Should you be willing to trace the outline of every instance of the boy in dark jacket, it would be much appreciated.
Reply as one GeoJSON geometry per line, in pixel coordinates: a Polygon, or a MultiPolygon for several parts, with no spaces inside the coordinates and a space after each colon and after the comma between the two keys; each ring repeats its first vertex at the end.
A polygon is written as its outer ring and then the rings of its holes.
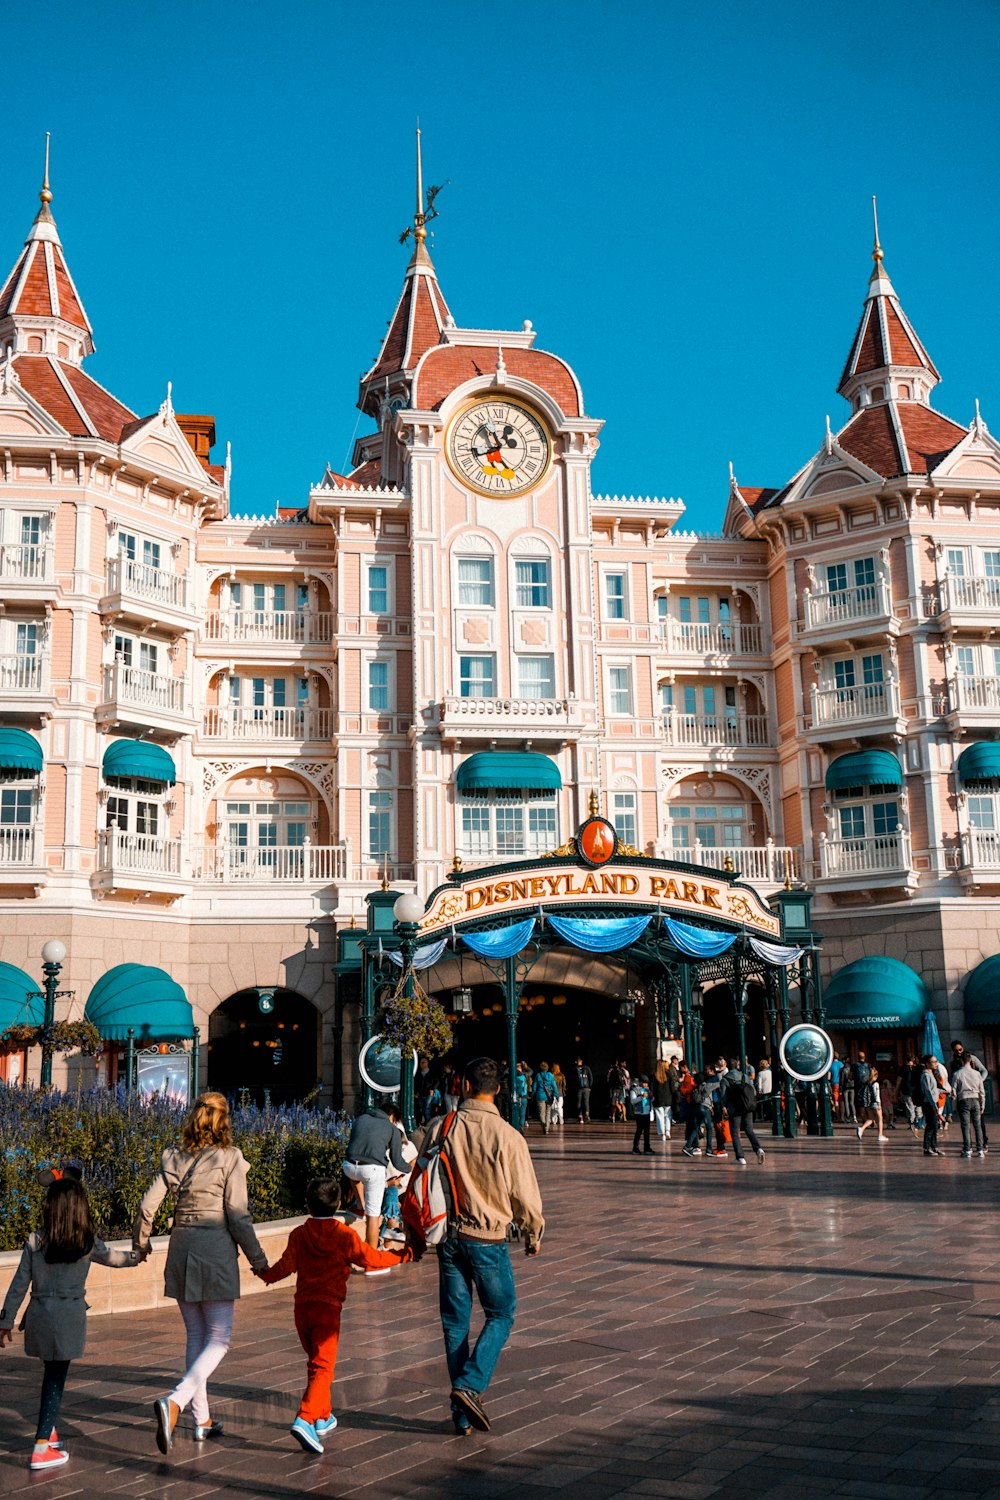
{"type": "Polygon", "coordinates": [[[382,1251],[369,1247],[356,1232],[334,1216],[340,1205],[340,1187],[335,1181],[319,1179],[310,1182],[305,1195],[310,1218],[291,1232],[286,1249],[275,1264],[257,1274],[268,1286],[296,1272],[294,1307],[295,1327],[307,1357],[308,1383],[290,1432],[307,1452],[323,1453],[322,1438],[334,1430],[338,1420],[331,1412],[331,1385],[334,1377],[342,1311],[352,1265],[367,1270],[387,1270],[413,1257],[411,1250],[382,1251]]]}

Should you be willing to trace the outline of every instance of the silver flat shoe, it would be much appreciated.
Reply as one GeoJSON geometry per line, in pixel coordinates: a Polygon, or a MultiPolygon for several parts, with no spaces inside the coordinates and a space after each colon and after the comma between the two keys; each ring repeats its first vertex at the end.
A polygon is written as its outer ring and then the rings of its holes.
{"type": "Polygon", "coordinates": [[[192,1430],[193,1441],[200,1442],[214,1439],[224,1435],[224,1428],[222,1422],[218,1420],[211,1420],[203,1425],[195,1423],[192,1430]]]}

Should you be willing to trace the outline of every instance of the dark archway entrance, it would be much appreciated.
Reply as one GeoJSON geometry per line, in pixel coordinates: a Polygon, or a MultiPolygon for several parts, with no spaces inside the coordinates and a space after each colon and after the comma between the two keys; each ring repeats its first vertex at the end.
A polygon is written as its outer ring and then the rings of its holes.
{"type": "MultiPolygon", "coordinates": [[[[713,1064],[719,1056],[731,1060],[740,1055],[739,1027],[731,987],[723,982],[705,990],[702,1015],[703,1059],[706,1064],[713,1064]]],[[[774,1048],[767,1017],[764,989],[751,981],[746,987],[746,1000],[744,1012],[744,1030],[747,1061],[755,1068],[764,1057],[771,1056],[774,1048]]]]}
{"type": "Polygon", "coordinates": [[[207,1070],[207,1085],[238,1101],[242,1094],[254,1103],[291,1103],[302,1099],[314,1089],[319,1078],[318,1056],[320,1015],[312,1003],[296,992],[280,988],[274,991],[273,1010],[261,1012],[258,989],[243,990],[224,1001],[210,1016],[207,1070]]]}

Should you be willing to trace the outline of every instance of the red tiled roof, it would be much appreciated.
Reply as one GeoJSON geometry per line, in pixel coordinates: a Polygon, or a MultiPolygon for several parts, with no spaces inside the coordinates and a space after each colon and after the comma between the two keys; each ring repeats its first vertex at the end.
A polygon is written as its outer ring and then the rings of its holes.
{"type": "MultiPolygon", "coordinates": [[[[90,436],[88,429],[56,372],[56,362],[45,356],[22,355],[15,358],[14,365],[17,376],[26,391],[69,433],[78,436],[90,436]]],[[[121,442],[125,425],[134,423],[134,414],[103,389],[79,368],[63,362],[58,362],[59,369],[89,417],[99,436],[109,442],[121,442]]]]}
{"type": "Polygon", "coordinates": [[[0,318],[8,313],[15,288],[17,284],[23,264],[28,252],[27,246],[17,260],[0,293],[0,318]]]}
{"type": "Polygon", "coordinates": [[[890,404],[881,403],[862,409],[837,436],[837,442],[845,451],[885,478],[901,477],[904,473],[927,474],[966,436],[966,429],[920,403],[901,403],[894,406],[907,448],[908,464],[904,464],[895,435],[890,404]]]}
{"type": "Polygon", "coordinates": [[[765,507],[780,492],[772,487],[749,487],[738,485],[738,492],[750,510],[754,512],[765,507]]]}
{"type": "Polygon", "coordinates": [[[382,471],[380,460],[368,460],[353,471],[349,477],[342,482],[351,485],[369,487],[375,487],[381,484],[382,471]]]}
{"type": "Polygon", "coordinates": [[[78,398],[82,403],[101,437],[116,443],[121,441],[124,426],[133,420],[135,414],[90,378],[83,370],[71,365],[62,365],[63,371],[78,398]]]}
{"type": "Polygon", "coordinates": [[[886,274],[879,270],[878,279],[873,279],[838,387],[839,392],[853,376],[875,373],[891,365],[924,369],[937,378],[938,373],[901,308],[886,274]]]}
{"type": "Polygon", "coordinates": [[[839,446],[875,472],[885,477],[895,477],[903,473],[903,463],[897,447],[888,404],[864,407],[837,436],[839,446]]]}
{"type": "Polygon", "coordinates": [[[85,328],[89,326],[88,321],[78,299],[59,248],[54,246],[55,279],[60,308],[59,316],[74,325],[85,328]]]}
{"type": "MultiPolygon", "coordinates": [[[[427,352],[415,381],[412,404],[419,409],[434,410],[458,386],[477,377],[492,377],[497,363],[497,347],[444,345],[427,352]]],[[[548,392],[567,416],[581,415],[580,400],[575,381],[567,366],[553,355],[534,349],[504,349],[504,361],[508,372],[512,375],[532,382],[548,392]]]]}
{"type": "Polygon", "coordinates": [[[952,449],[967,436],[967,430],[934,410],[916,403],[902,403],[897,408],[909,455],[911,472],[922,473],[932,471],[952,449]]]}
{"type": "Polygon", "coordinates": [[[16,298],[10,307],[10,311],[32,316],[53,316],[53,311],[43,246],[39,242],[27,247],[26,256],[29,260],[27,275],[16,298]]]}
{"type": "Polygon", "coordinates": [[[439,342],[440,334],[449,311],[432,268],[416,267],[411,262],[401,296],[375,365],[364,378],[365,387],[372,390],[385,378],[403,371],[412,371],[423,354],[439,342]]]}
{"type": "Polygon", "coordinates": [[[57,242],[33,240],[26,245],[0,295],[0,317],[15,314],[34,317],[57,317],[89,332],[89,323],[74,289],[65,264],[61,247],[57,242]],[[54,281],[58,299],[58,309],[53,303],[46,260],[46,242],[50,247],[53,263],[54,281]],[[22,285],[20,280],[27,262],[27,272],[22,285]]]}

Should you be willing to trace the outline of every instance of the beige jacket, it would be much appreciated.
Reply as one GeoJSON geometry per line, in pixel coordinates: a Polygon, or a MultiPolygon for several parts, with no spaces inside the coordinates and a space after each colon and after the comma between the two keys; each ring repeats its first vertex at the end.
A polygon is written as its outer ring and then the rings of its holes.
{"type": "MultiPolygon", "coordinates": [[[[445,1150],[457,1179],[459,1213],[456,1226],[460,1237],[491,1243],[504,1242],[509,1224],[513,1221],[522,1230],[527,1248],[539,1242],[545,1230],[540,1194],[528,1148],[523,1136],[504,1121],[495,1105],[478,1099],[464,1099],[446,1139],[445,1150]]],[[[433,1120],[424,1139],[425,1150],[439,1137],[445,1116],[433,1120]]]]}
{"type": "Polygon", "coordinates": [[[257,1239],[249,1212],[246,1182],[247,1163],[238,1148],[208,1148],[192,1157],[177,1147],[163,1152],[160,1173],[143,1196],[133,1227],[133,1245],[137,1250],[147,1246],[155,1214],[168,1191],[174,1197],[175,1209],[165,1270],[165,1296],[184,1301],[234,1300],[240,1296],[237,1247],[241,1247],[254,1270],[266,1268],[267,1258],[257,1239]]]}

